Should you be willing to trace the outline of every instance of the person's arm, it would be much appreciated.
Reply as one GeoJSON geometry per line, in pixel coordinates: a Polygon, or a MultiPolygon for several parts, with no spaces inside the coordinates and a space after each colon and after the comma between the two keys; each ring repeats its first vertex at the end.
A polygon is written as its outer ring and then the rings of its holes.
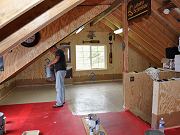
{"type": "Polygon", "coordinates": [[[50,67],[50,66],[55,64],[56,63],[57,63],[60,58],[60,56],[56,56],[55,59],[50,62],[47,66],[50,67]]]}

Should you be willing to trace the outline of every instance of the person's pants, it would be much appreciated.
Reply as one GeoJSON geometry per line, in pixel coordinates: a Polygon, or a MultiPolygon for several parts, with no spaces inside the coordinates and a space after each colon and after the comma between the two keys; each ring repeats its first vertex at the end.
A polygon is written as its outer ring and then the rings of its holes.
{"type": "Polygon", "coordinates": [[[65,102],[65,93],[64,80],[66,73],[66,71],[64,70],[60,70],[56,72],[56,93],[57,91],[56,98],[56,105],[60,106],[61,105],[65,102]]]}

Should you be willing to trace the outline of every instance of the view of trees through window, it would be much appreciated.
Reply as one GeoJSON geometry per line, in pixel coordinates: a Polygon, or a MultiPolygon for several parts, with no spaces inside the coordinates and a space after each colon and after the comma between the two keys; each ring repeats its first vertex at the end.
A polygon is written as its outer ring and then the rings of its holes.
{"type": "Polygon", "coordinates": [[[105,54],[106,54],[105,50],[105,46],[103,45],[76,45],[76,70],[84,70],[101,69],[105,69],[106,67],[106,59],[105,54]]]}

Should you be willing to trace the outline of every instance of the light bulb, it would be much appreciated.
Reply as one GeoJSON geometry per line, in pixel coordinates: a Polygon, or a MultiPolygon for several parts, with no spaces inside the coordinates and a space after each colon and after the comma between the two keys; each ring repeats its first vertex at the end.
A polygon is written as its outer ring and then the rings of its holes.
{"type": "Polygon", "coordinates": [[[163,12],[165,14],[169,14],[170,13],[170,9],[164,9],[163,12]]]}

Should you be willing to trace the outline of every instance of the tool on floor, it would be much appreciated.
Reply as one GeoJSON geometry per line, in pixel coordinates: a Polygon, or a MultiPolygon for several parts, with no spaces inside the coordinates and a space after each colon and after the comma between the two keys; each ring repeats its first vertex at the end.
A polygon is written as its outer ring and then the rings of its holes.
{"type": "Polygon", "coordinates": [[[31,130],[29,131],[25,131],[21,134],[24,135],[39,135],[40,131],[41,130],[31,130]]]}
{"type": "Polygon", "coordinates": [[[97,116],[96,114],[88,114],[87,118],[88,122],[89,132],[90,135],[99,135],[100,129],[100,120],[97,116]]]}

